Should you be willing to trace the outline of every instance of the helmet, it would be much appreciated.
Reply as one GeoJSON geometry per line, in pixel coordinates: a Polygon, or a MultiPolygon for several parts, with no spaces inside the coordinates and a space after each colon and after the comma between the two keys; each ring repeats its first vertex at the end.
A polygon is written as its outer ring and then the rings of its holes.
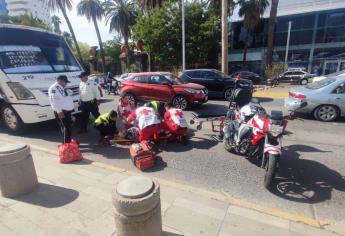
{"type": "Polygon", "coordinates": [[[258,104],[253,104],[251,103],[247,105],[246,105],[241,108],[240,112],[242,119],[247,120],[248,120],[254,116],[255,115],[261,115],[266,114],[266,113],[265,109],[260,106],[256,105],[258,104]]]}
{"type": "Polygon", "coordinates": [[[250,90],[246,89],[239,88],[235,90],[233,94],[233,101],[240,107],[247,105],[250,101],[252,97],[252,94],[250,90]]]}

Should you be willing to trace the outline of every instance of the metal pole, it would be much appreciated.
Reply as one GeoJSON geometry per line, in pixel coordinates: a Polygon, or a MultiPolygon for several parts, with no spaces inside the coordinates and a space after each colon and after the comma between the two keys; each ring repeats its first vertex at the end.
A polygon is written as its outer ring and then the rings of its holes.
{"type": "Polygon", "coordinates": [[[291,24],[293,22],[289,21],[288,29],[287,42],[286,46],[285,61],[285,71],[288,67],[288,61],[287,63],[288,59],[288,55],[289,49],[290,40],[291,24]]]}
{"type": "Polygon", "coordinates": [[[185,13],[184,4],[184,0],[180,0],[182,1],[182,70],[184,71],[186,69],[186,65],[185,50],[185,13]]]}
{"type": "Polygon", "coordinates": [[[148,57],[148,71],[151,72],[151,60],[150,55],[147,51],[146,53],[148,57]]]}
{"type": "Polygon", "coordinates": [[[222,30],[222,37],[221,35],[222,43],[222,72],[226,74],[228,74],[228,0],[222,0],[221,20],[222,30]]]}

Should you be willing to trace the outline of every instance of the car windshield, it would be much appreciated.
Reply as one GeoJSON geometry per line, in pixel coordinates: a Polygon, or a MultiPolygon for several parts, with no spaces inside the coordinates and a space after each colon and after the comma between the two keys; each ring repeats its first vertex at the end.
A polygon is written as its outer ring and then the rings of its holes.
{"type": "Polygon", "coordinates": [[[0,29],[0,66],[3,71],[8,74],[37,73],[54,73],[78,71],[81,70],[78,64],[63,38],[59,36],[43,32],[30,31],[30,37],[27,37],[27,30],[11,29],[0,29]]]}
{"type": "Polygon", "coordinates": [[[188,82],[184,80],[180,77],[178,77],[174,75],[169,73],[170,74],[162,74],[164,77],[170,81],[171,81],[171,84],[184,84],[188,83],[188,82]]]}
{"type": "Polygon", "coordinates": [[[326,79],[310,84],[306,86],[306,88],[314,90],[322,88],[329,85],[330,84],[336,81],[336,79],[334,78],[330,78],[326,79]]]}

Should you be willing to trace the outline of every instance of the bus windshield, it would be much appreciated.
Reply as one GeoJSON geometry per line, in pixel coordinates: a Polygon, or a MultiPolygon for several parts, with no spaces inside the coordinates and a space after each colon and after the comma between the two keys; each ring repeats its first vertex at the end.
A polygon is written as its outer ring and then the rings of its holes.
{"type": "Polygon", "coordinates": [[[0,68],[7,74],[39,73],[55,73],[80,71],[81,69],[71,52],[63,38],[59,36],[44,32],[35,31],[24,29],[4,28],[0,28],[0,68]]]}

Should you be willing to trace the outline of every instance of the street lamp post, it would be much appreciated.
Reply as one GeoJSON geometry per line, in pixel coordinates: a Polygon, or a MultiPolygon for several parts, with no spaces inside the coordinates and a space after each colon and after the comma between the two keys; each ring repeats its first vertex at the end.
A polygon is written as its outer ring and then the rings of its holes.
{"type": "Polygon", "coordinates": [[[287,42],[286,46],[285,59],[285,70],[289,69],[288,68],[288,58],[289,48],[290,40],[291,26],[292,22],[290,21],[289,20],[288,29],[287,42]]]}
{"type": "Polygon", "coordinates": [[[182,12],[182,70],[184,71],[186,69],[186,65],[185,50],[185,13],[184,0],[180,0],[183,2],[181,2],[182,12]]]}

